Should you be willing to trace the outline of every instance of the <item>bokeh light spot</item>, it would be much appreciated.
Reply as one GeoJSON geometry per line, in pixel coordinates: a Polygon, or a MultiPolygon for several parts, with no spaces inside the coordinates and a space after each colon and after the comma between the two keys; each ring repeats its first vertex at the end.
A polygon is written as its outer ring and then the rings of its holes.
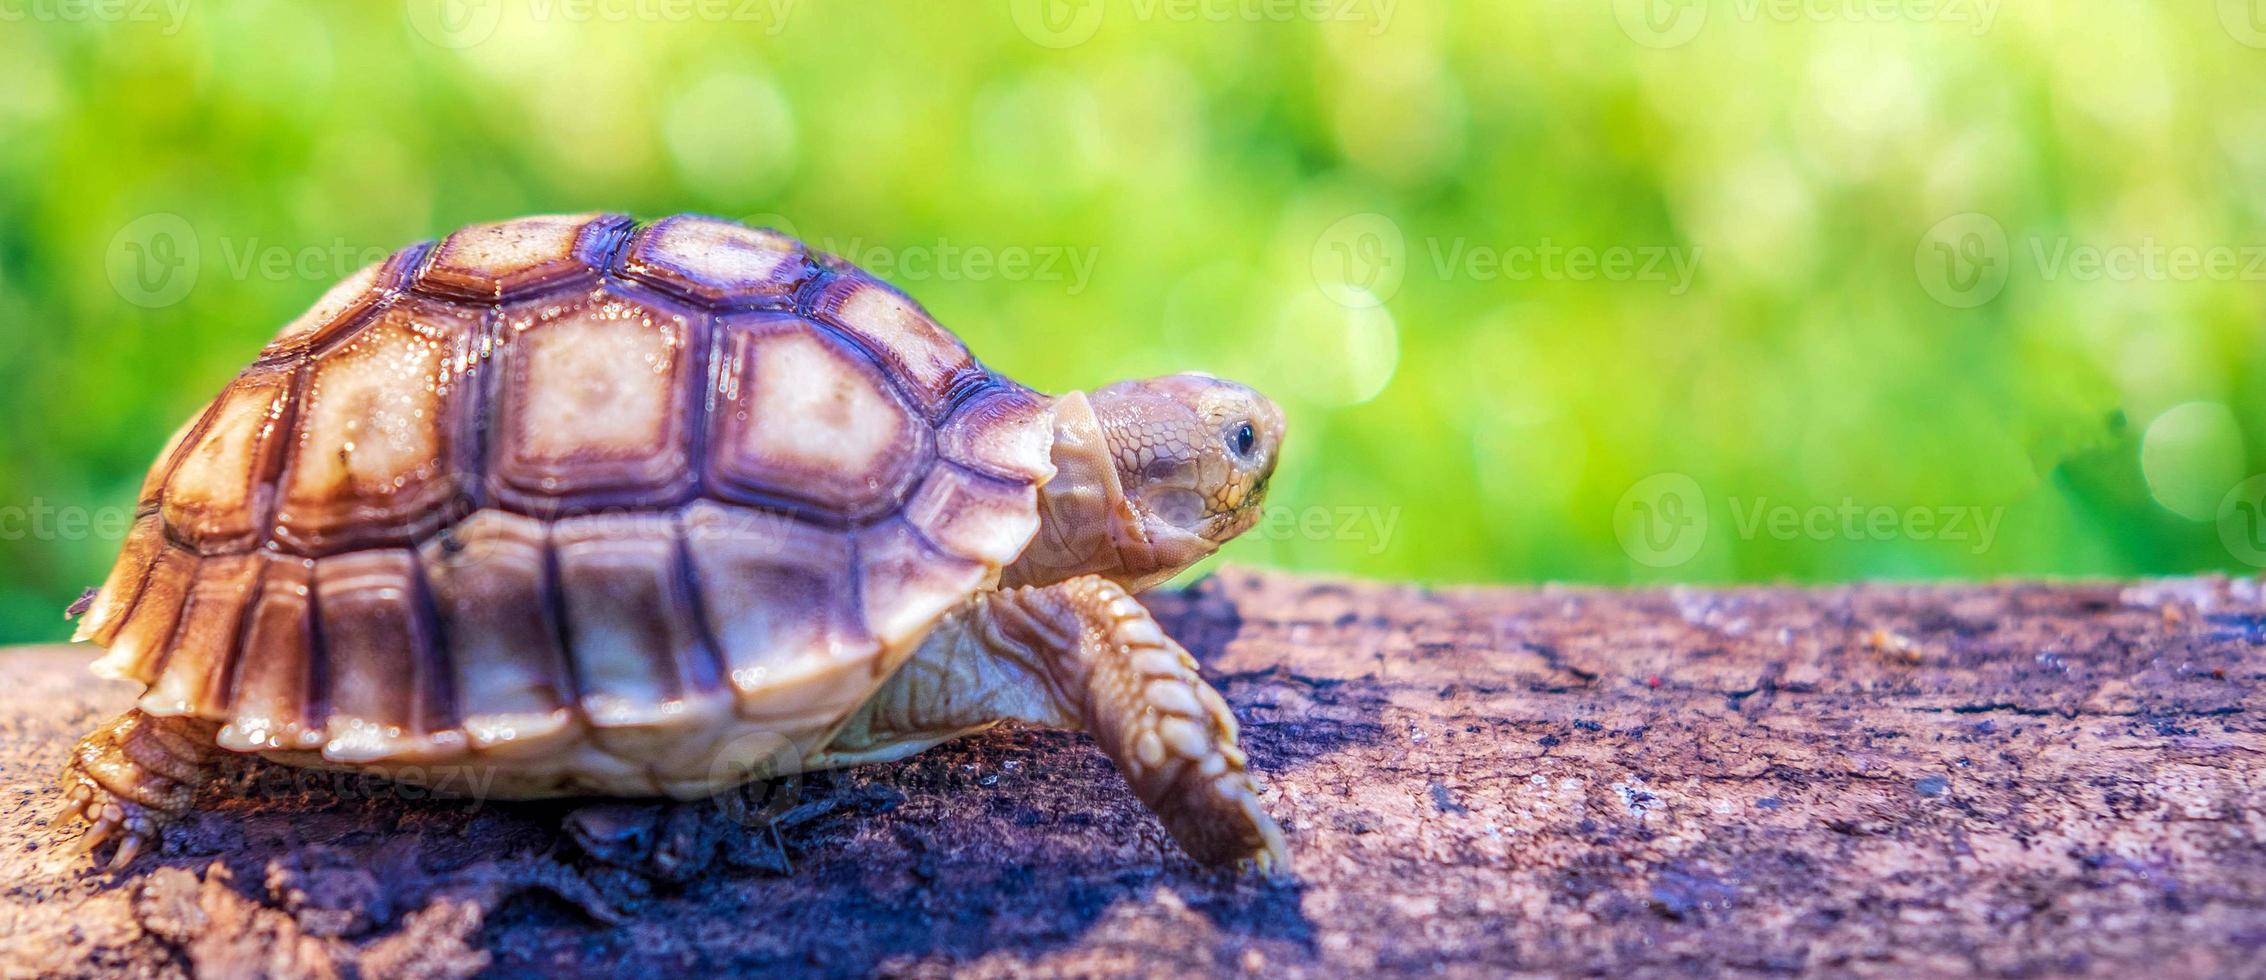
{"type": "Polygon", "coordinates": [[[1399,362],[1399,339],[1395,319],[1383,305],[1343,306],[1313,290],[1300,290],[1281,306],[1277,317],[1275,355],[1272,374],[1286,390],[1313,404],[1351,407],[1374,399],[1391,382],[1399,362]]]}
{"type": "Polygon", "coordinates": [[[738,71],[718,71],[693,84],[671,103],[665,133],[670,157],[685,180],[704,193],[722,199],[747,201],[772,191],[792,171],[798,155],[793,111],[774,86],[758,76],[738,71]]]}
{"type": "Polygon", "coordinates": [[[2150,493],[2160,506],[2191,520],[2202,521],[2212,520],[2224,495],[2243,478],[2243,434],[2239,423],[2226,405],[2217,402],[2195,401],[2175,406],[2157,417],[2147,428],[2140,451],[2141,468],[2150,493]]]}

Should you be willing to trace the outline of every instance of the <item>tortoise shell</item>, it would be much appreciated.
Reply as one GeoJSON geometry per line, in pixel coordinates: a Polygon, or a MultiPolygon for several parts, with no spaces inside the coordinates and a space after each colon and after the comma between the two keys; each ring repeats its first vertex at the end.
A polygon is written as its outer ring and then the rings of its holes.
{"type": "Polygon", "coordinates": [[[468,227],[354,274],[285,328],[162,452],[141,490],[136,520],[114,569],[88,605],[78,635],[109,648],[96,670],[147,684],[142,710],[218,722],[221,746],[307,764],[342,765],[496,757],[542,760],[500,795],[588,791],[692,793],[746,775],[712,773],[715,743],[758,730],[782,734],[807,753],[884,680],[940,616],[996,581],[1037,530],[1036,487],[1052,475],[1045,399],[987,369],[915,302],[857,269],[777,233],[687,214],[640,227],[622,215],[544,216],[468,227]]]}

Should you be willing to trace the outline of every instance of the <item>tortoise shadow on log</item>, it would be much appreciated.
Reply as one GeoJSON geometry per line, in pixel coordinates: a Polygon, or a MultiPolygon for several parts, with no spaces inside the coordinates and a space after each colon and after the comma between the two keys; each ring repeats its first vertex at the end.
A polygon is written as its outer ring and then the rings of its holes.
{"type": "MultiPolygon", "coordinates": [[[[779,966],[856,973],[1096,945],[1119,946],[1149,962],[1205,967],[1219,951],[1256,944],[1314,954],[1299,885],[1207,870],[1185,856],[1084,734],[1005,727],[894,763],[810,774],[695,803],[574,799],[513,804],[444,797],[363,774],[306,771],[250,761],[168,834],[164,852],[111,883],[143,888],[160,877],[225,865],[224,886],[249,906],[273,909],[338,956],[356,956],[390,940],[443,941],[408,935],[437,903],[476,907],[472,930],[451,938],[504,974],[539,973],[558,964],[779,966]],[[1173,930],[1157,934],[1151,910],[1170,905],[1173,930]]],[[[1265,784],[1294,782],[1298,771],[1336,751],[1378,740],[1384,692],[1374,678],[1311,678],[1263,661],[1267,651],[1236,647],[1245,622],[1224,591],[1209,584],[1146,598],[1236,709],[1255,771],[1265,784]]],[[[1295,864],[1299,827],[1289,826],[1295,864]]]]}

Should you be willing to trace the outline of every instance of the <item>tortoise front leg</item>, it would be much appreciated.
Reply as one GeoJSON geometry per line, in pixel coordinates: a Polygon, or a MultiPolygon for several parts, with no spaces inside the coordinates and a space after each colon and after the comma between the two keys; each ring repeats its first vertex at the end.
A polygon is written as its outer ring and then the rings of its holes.
{"type": "Polygon", "coordinates": [[[1262,808],[1238,741],[1238,725],[1223,698],[1199,676],[1196,663],[1121,586],[1097,576],[1086,576],[1047,586],[1010,589],[982,596],[940,626],[876,697],[846,725],[819,764],[840,765],[896,758],[946,738],[1005,719],[1088,731],[1119,768],[1135,792],[1189,854],[1209,864],[1248,863],[1268,872],[1288,867],[1282,832],[1262,808]]]}
{"type": "Polygon", "coordinates": [[[56,823],[82,818],[92,824],[81,839],[81,851],[91,851],[114,836],[119,840],[109,866],[126,867],[144,847],[155,844],[162,827],[187,809],[197,789],[216,773],[211,723],[189,718],[152,716],[138,709],[122,714],[79,741],[63,771],[65,801],[56,823]]]}

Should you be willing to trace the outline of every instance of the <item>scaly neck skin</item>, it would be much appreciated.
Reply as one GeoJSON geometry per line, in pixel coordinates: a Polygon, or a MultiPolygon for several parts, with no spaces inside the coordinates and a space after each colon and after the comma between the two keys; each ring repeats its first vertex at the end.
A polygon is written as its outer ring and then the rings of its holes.
{"type": "Polygon", "coordinates": [[[1181,566],[1165,567],[1163,558],[1128,500],[1102,424],[1084,393],[1071,391],[1053,401],[1054,433],[1052,457],[1057,473],[1039,490],[1040,528],[1032,542],[1003,575],[1002,587],[1051,584],[1081,575],[1097,573],[1138,592],[1172,577],[1181,566]]]}

